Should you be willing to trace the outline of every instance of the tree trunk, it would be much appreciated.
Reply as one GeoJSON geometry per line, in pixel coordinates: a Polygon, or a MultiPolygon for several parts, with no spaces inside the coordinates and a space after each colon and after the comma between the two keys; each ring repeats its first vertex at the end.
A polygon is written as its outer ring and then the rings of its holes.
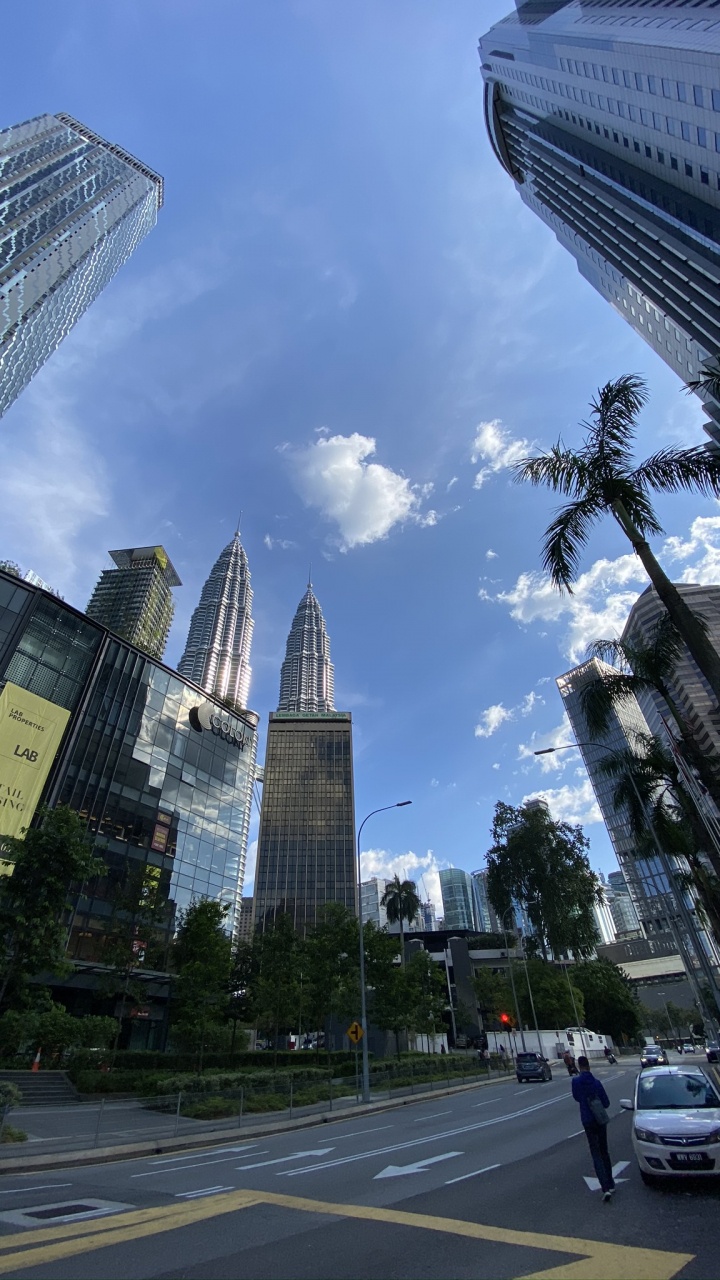
{"type": "Polygon", "coordinates": [[[618,523],[630,541],[659,597],[685,643],[693,659],[710,686],[720,707],[720,655],[712,644],[701,621],[692,611],[657,561],[648,543],[634,525],[621,502],[613,503],[613,512],[618,523]]]}
{"type": "Polygon", "coordinates": [[[402,913],[399,916],[400,935],[401,957],[401,966],[404,967],[405,965],[404,939],[403,920],[402,913]]]}

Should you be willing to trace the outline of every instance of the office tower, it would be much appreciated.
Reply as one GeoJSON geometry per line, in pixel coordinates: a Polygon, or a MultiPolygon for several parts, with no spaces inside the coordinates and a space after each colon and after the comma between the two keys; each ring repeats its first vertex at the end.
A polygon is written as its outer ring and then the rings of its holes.
{"type": "Polygon", "coordinates": [[[254,623],[251,615],[253,595],[247,557],[237,532],[218,558],[202,590],[200,601],[192,616],[185,650],[178,664],[178,673],[198,684],[209,693],[240,708],[247,705],[251,675],[249,660],[254,623]]]}
{"type": "Polygon", "coordinates": [[[334,708],[334,669],[330,659],[330,645],[321,608],[312,590],[312,586],[309,582],[306,592],[297,609],[288,638],[285,659],[282,665],[278,712],[313,713],[331,712],[334,708]]]}
{"type": "Polygon", "coordinates": [[[153,226],[163,202],[163,179],[119,146],[106,141],[65,113],[42,115],[0,132],[0,417],[4,413],[153,226]]]}
{"type": "Polygon", "coordinates": [[[384,894],[387,882],[373,877],[370,881],[361,882],[362,912],[364,923],[372,922],[379,928],[386,928],[388,923],[386,910],[381,904],[381,900],[384,894]]]}
{"type": "Polygon", "coordinates": [[[642,936],[639,920],[631,898],[629,889],[622,872],[618,870],[610,873],[607,878],[608,883],[607,896],[613,918],[618,939],[642,936]]]}
{"type": "Polygon", "coordinates": [[[602,900],[593,902],[593,913],[601,944],[609,944],[615,942],[617,933],[614,918],[611,907],[611,893],[608,893],[606,886],[603,884],[602,900]]]}
{"type": "Polygon", "coordinates": [[[421,903],[419,917],[412,927],[412,931],[436,932],[438,927],[434,903],[430,900],[421,903]]]}
{"type": "Polygon", "coordinates": [[[478,926],[475,910],[473,887],[473,881],[469,873],[457,868],[450,868],[439,871],[440,886],[442,897],[445,929],[459,929],[476,930],[478,926]]]}
{"type": "Polygon", "coordinates": [[[282,670],[279,709],[269,717],[255,887],[255,927],[264,930],[282,912],[288,913],[301,934],[315,923],[319,911],[327,902],[339,902],[356,912],[357,898],[351,714],[333,709],[333,672],[329,655],[329,643],[321,611],[310,585],[293,621],[282,670]]]}
{"type": "Polygon", "coordinates": [[[235,936],[238,941],[247,942],[252,941],[253,931],[253,898],[249,896],[244,896],[240,898],[235,936]]]}
{"type": "Polygon", "coordinates": [[[480,931],[489,933],[497,931],[498,925],[495,913],[489,901],[487,890],[487,870],[483,869],[472,872],[471,876],[477,925],[480,931]]]}
{"type": "MultiPolygon", "coordinates": [[[[720,24],[713,0],[588,0],[517,0],[517,10],[495,25],[479,42],[485,87],[485,121],[493,150],[527,206],[543,219],[576,260],[580,272],[685,382],[697,376],[705,360],[720,350],[720,24]]],[[[720,442],[720,404],[708,399],[706,432],[720,442]]]]}
{"type": "Polygon", "coordinates": [[[171,589],[182,584],[164,548],[160,545],[109,551],[116,568],[103,570],[86,609],[88,616],[153,657],[161,658],[164,652],[174,612],[171,589]]]}

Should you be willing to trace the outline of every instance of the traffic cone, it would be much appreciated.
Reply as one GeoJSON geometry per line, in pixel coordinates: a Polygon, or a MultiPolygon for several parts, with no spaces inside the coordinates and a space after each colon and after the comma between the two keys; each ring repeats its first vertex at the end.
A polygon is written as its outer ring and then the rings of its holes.
{"type": "Polygon", "coordinates": [[[41,1052],[41,1048],[39,1048],[33,1061],[32,1067],[31,1068],[32,1072],[38,1072],[40,1069],[41,1052]]]}

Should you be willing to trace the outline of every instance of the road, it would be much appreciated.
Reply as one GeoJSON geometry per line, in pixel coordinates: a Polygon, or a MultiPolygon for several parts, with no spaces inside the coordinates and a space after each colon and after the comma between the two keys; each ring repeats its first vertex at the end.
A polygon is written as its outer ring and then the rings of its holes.
{"type": "Polygon", "coordinates": [[[189,1153],[0,1179],[0,1275],[82,1280],[143,1280],[144,1276],[180,1280],[359,1278],[471,1277],[475,1280],[533,1276],[572,1280],[669,1280],[673,1276],[720,1279],[717,1244],[718,1190],[710,1185],[645,1188],[634,1165],[630,1145],[630,1115],[619,1112],[619,1099],[632,1094],[636,1063],[622,1062],[599,1070],[611,1099],[610,1149],[620,1181],[616,1198],[606,1205],[593,1185],[592,1166],[565,1070],[556,1066],[552,1083],[519,1085],[513,1081],[485,1085],[448,1097],[413,1102],[363,1117],[347,1117],[299,1131],[189,1153]]]}

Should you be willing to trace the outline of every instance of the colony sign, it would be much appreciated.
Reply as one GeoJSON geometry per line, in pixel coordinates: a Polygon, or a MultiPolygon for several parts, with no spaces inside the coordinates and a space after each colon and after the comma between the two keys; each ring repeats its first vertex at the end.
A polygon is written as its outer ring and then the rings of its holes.
{"type": "Polygon", "coordinates": [[[71,712],[9,682],[0,693],[0,836],[21,836],[22,830],[30,825],[71,712]]]}
{"type": "Polygon", "coordinates": [[[192,728],[199,732],[209,731],[244,750],[250,741],[242,727],[210,704],[205,703],[191,709],[188,716],[192,728]]]}

